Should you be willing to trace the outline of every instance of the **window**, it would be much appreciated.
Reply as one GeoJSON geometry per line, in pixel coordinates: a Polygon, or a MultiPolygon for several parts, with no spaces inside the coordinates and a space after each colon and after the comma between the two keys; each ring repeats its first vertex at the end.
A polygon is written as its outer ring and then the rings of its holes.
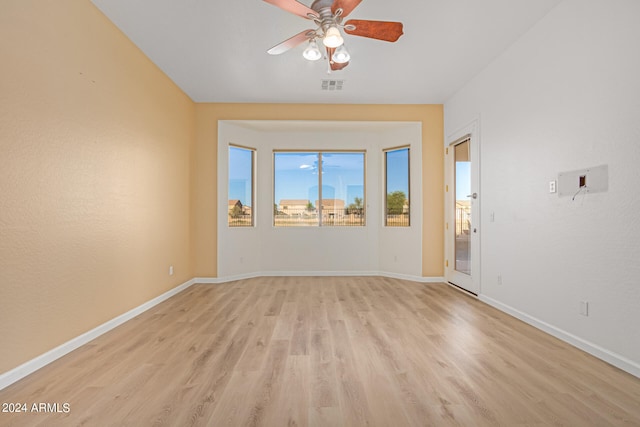
{"type": "Polygon", "coordinates": [[[365,180],[365,152],[314,152],[275,151],[274,156],[274,226],[365,226],[364,184],[365,180]]]}
{"type": "Polygon", "coordinates": [[[410,204],[409,197],[410,193],[409,166],[409,146],[389,149],[384,151],[385,175],[385,225],[395,227],[406,227],[410,225],[410,204]]]}
{"type": "Polygon", "coordinates": [[[250,227],[254,225],[254,177],[255,149],[231,145],[229,146],[228,181],[228,223],[229,227],[250,227]]]}

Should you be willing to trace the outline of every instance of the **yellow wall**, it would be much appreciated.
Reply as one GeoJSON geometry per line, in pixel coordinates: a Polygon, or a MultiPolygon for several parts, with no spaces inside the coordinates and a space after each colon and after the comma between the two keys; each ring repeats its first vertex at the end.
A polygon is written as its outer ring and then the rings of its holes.
{"type": "Polygon", "coordinates": [[[196,104],[197,122],[193,208],[195,275],[199,277],[216,277],[217,273],[217,214],[216,209],[217,177],[216,173],[217,153],[218,120],[294,120],[365,121],[422,121],[423,159],[423,277],[442,277],[444,268],[444,238],[442,229],[444,220],[443,193],[444,168],[443,161],[443,105],[333,105],[311,104],[196,104]]]}
{"type": "Polygon", "coordinates": [[[193,277],[190,232],[190,195],[191,165],[195,136],[195,105],[108,20],[87,0],[3,0],[0,9],[0,371],[5,372],[151,299],[193,277]],[[170,263],[175,267],[175,276],[167,275],[170,263]]]}
{"type": "Polygon", "coordinates": [[[292,105],[270,104],[195,104],[87,0],[3,0],[0,15],[0,257],[0,373],[8,371],[194,277],[216,277],[216,152],[218,120],[290,120],[419,121],[423,123],[424,253],[423,276],[443,276],[443,204],[441,191],[443,179],[443,111],[440,105],[292,105]],[[168,276],[169,264],[175,267],[175,276],[168,276]]]}

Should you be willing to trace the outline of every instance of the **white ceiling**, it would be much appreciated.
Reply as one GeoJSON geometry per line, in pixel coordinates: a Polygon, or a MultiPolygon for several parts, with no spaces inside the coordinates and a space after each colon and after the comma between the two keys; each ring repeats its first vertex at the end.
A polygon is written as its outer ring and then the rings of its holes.
{"type": "MultiPolygon", "coordinates": [[[[92,0],[144,53],[196,102],[343,103],[416,104],[443,103],[537,22],[561,0],[411,0],[402,1],[364,0],[347,18],[395,21],[404,22],[404,34],[395,44],[345,34],[345,43],[352,56],[349,67],[327,74],[326,61],[310,62],[302,58],[304,44],[278,56],[266,54],[268,49],[303,30],[316,27],[313,23],[260,0],[92,0]],[[323,91],[320,84],[323,79],[345,80],[342,91],[323,91]]],[[[308,7],[313,0],[301,0],[308,7]]]]}

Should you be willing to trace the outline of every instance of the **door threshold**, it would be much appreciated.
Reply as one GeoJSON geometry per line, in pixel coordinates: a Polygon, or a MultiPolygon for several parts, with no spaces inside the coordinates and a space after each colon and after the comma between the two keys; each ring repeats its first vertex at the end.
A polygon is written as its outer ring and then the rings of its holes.
{"type": "Polygon", "coordinates": [[[477,298],[478,296],[477,294],[466,289],[452,282],[448,281],[447,283],[450,285],[463,292],[473,296],[477,298]]]}

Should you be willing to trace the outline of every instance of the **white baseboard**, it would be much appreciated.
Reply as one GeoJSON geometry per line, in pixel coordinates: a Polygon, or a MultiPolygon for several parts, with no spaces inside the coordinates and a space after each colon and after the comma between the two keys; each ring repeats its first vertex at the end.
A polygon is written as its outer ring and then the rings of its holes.
{"type": "Polygon", "coordinates": [[[76,337],[57,347],[15,368],[0,375],[0,390],[5,388],[41,368],[100,336],[173,296],[196,283],[194,278],[145,303],[81,335],[76,337]]]}
{"type": "Polygon", "coordinates": [[[590,342],[518,310],[489,297],[483,295],[479,295],[479,299],[485,303],[547,333],[594,356],[606,362],[639,378],[640,378],[640,365],[633,361],[590,342]]]}

